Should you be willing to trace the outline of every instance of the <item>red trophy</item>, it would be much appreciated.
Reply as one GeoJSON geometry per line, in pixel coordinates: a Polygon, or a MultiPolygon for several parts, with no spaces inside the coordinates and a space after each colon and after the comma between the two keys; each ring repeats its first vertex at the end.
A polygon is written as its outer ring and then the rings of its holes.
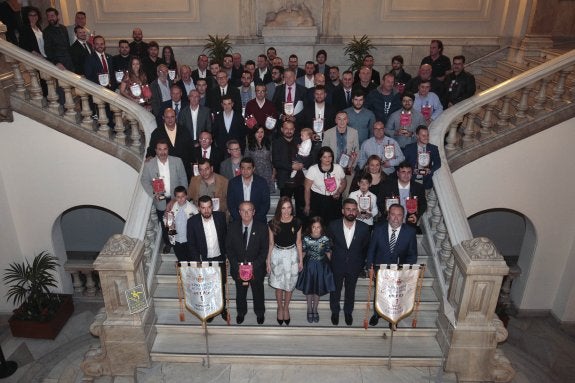
{"type": "Polygon", "coordinates": [[[406,209],[408,214],[417,214],[418,206],[417,196],[413,196],[415,197],[407,197],[406,200],[406,209]]]}
{"type": "Polygon", "coordinates": [[[157,195],[159,200],[165,199],[165,186],[163,178],[157,177],[159,178],[153,178],[152,181],[152,185],[154,194],[157,195]]]}

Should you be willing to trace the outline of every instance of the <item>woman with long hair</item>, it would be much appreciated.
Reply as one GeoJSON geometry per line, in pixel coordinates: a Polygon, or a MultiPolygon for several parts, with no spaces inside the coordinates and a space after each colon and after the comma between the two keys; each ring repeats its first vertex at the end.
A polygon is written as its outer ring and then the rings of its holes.
{"type": "Polygon", "coordinates": [[[40,9],[31,6],[23,9],[23,25],[20,36],[19,43],[20,47],[41,57],[46,58],[46,55],[44,49],[44,41],[41,23],[42,21],[40,9]]]}
{"type": "Polygon", "coordinates": [[[369,156],[367,161],[362,169],[356,176],[352,182],[350,189],[350,193],[359,189],[358,184],[357,184],[362,175],[369,173],[371,176],[372,182],[368,190],[377,196],[380,190],[387,178],[386,174],[383,170],[381,158],[377,155],[374,154],[369,156]]]}
{"type": "Polygon", "coordinates": [[[162,56],[161,58],[163,62],[168,68],[170,70],[175,70],[177,75],[178,71],[178,68],[173,49],[171,46],[164,46],[162,50],[162,56]]]}
{"type": "Polygon", "coordinates": [[[284,196],[279,199],[273,219],[268,223],[269,231],[269,250],[266,264],[269,275],[269,285],[277,290],[275,292],[277,304],[277,321],[280,326],[285,322],[286,326],[290,324],[290,319],[289,306],[298,276],[298,272],[303,269],[303,263],[301,229],[301,223],[294,215],[294,209],[290,198],[284,196]]]}
{"type": "Polygon", "coordinates": [[[143,87],[148,84],[146,75],[143,71],[140,58],[136,56],[132,56],[130,60],[130,64],[126,73],[120,85],[120,94],[125,97],[132,100],[137,103],[141,103],[141,100],[145,98],[143,94],[138,95],[132,93],[132,86],[139,85],[140,91],[143,91],[143,87]]]}
{"type": "Polygon", "coordinates": [[[272,165],[272,159],[271,144],[269,139],[265,134],[265,129],[261,125],[257,125],[248,131],[247,140],[247,144],[244,156],[253,158],[255,163],[255,173],[266,179],[271,194],[275,192],[275,171],[272,165]]]}

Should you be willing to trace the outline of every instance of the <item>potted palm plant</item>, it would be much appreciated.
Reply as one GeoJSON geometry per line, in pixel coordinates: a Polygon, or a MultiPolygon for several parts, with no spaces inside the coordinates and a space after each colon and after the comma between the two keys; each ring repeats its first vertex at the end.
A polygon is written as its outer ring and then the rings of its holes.
{"type": "Polygon", "coordinates": [[[27,260],[22,263],[11,263],[5,271],[3,279],[9,288],[6,295],[9,301],[18,306],[9,320],[12,335],[18,337],[49,339],[55,338],[74,311],[72,296],[50,292],[50,288],[57,288],[57,283],[54,274],[59,265],[56,258],[44,250],[35,257],[32,263],[27,260]]]}
{"type": "Polygon", "coordinates": [[[351,63],[350,70],[355,71],[361,68],[365,56],[370,54],[371,50],[376,48],[371,42],[367,35],[363,35],[361,38],[357,39],[355,35],[354,35],[352,40],[347,43],[344,52],[347,55],[348,59],[351,63]]]}
{"type": "Polygon", "coordinates": [[[207,42],[204,46],[204,51],[207,51],[210,59],[215,61],[221,64],[225,55],[231,50],[231,46],[230,42],[229,35],[222,37],[216,34],[216,36],[208,35],[207,42]]]}

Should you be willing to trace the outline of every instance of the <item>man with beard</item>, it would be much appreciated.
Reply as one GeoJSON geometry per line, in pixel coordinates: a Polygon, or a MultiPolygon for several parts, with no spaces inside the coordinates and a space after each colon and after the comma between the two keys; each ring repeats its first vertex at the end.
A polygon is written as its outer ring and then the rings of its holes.
{"type": "Polygon", "coordinates": [[[113,73],[111,72],[112,56],[105,52],[106,48],[104,37],[98,35],[94,37],[94,51],[91,55],[87,57],[84,66],[84,72],[87,79],[95,83],[99,84],[99,74],[108,74],[109,83],[106,87],[113,90],[117,87],[116,79],[113,73]]]}
{"type": "Polygon", "coordinates": [[[443,54],[443,44],[441,40],[437,40],[433,39],[435,40],[431,40],[429,52],[430,52],[430,55],[423,58],[420,65],[427,64],[431,65],[432,69],[432,77],[440,81],[444,81],[446,74],[451,68],[451,63],[448,57],[443,54]]]}
{"type": "Polygon", "coordinates": [[[288,64],[288,69],[292,70],[295,74],[297,78],[301,77],[305,75],[305,71],[301,68],[299,66],[298,60],[298,56],[294,54],[289,55],[288,64]]]}
{"type": "MultiPolygon", "coordinates": [[[[78,11],[75,15],[75,19],[74,24],[67,27],[68,35],[70,41],[74,41],[74,40],[76,36],[75,29],[78,25],[86,30],[86,34],[89,36],[91,32],[89,28],[88,30],[87,24],[87,20],[86,13],[82,11],[78,11]]],[[[92,43],[92,41],[89,42],[92,43]]]]}
{"type": "Polygon", "coordinates": [[[401,108],[401,95],[394,92],[394,79],[393,75],[388,73],[383,76],[382,83],[377,89],[366,96],[365,106],[375,114],[376,120],[381,121],[386,124],[390,115],[401,108]]]}
{"type": "Polygon", "coordinates": [[[112,73],[119,71],[125,72],[129,69],[130,55],[130,51],[129,42],[126,40],[120,40],[118,44],[119,55],[113,56],[112,61],[112,69],[113,69],[112,73]]]}
{"type": "Polygon", "coordinates": [[[57,9],[51,7],[45,10],[48,22],[48,26],[43,30],[44,46],[45,52],[48,60],[54,64],[59,68],[74,71],[74,63],[69,52],[70,43],[67,28],[59,23],[59,13],[57,9]]]}
{"type": "Polygon", "coordinates": [[[344,304],[343,308],[346,325],[351,326],[353,322],[353,313],[357,280],[365,265],[365,255],[370,239],[370,231],[368,225],[356,219],[358,214],[358,206],[356,201],[349,198],[343,201],[342,218],[331,221],[328,226],[327,233],[332,242],[331,264],[336,290],[330,293],[331,321],[333,325],[339,325],[340,302],[342,289],[345,285],[344,304]]]}
{"type": "Polygon", "coordinates": [[[421,113],[413,108],[415,97],[413,93],[407,91],[403,93],[402,102],[403,108],[393,113],[389,118],[386,125],[385,134],[390,137],[394,138],[398,143],[402,149],[408,144],[416,141],[415,132],[416,128],[420,125],[426,125],[426,121],[421,113]]]}
{"type": "Polygon", "coordinates": [[[404,86],[411,80],[412,76],[406,72],[403,68],[404,60],[401,55],[397,55],[392,58],[392,68],[389,73],[394,76],[395,84],[396,88],[400,86],[399,84],[403,84],[401,90],[399,89],[397,90],[401,93],[404,86]]]}
{"type": "Polygon", "coordinates": [[[303,126],[312,128],[316,133],[320,133],[333,127],[335,123],[336,112],[332,105],[328,104],[326,101],[326,93],[324,85],[319,85],[314,88],[314,97],[312,101],[307,103],[304,109],[304,113],[303,126]],[[320,130],[320,125],[324,127],[320,130]]]}
{"type": "MultiPolygon", "coordinates": [[[[370,69],[371,71],[371,82],[372,82],[377,86],[381,85],[380,84],[380,75],[378,71],[373,68],[374,66],[374,59],[372,55],[369,54],[364,57],[362,65],[370,69]]],[[[359,69],[355,74],[354,78],[354,82],[357,83],[360,81],[359,76],[359,69]]]]}
{"type": "Polygon", "coordinates": [[[355,90],[352,95],[352,107],[343,110],[347,113],[349,123],[347,124],[357,130],[359,145],[362,145],[363,142],[368,139],[373,126],[376,120],[374,113],[370,110],[364,107],[364,93],[360,90],[355,90]]]}
{"type": "Polygon", "coordinates": [[[444,102],[446,108],[473,96],[476,91],[475,77],[464,70],[465,60],[465,56],[461,55],[457,56],[453,57],[453,65],[452,67],[453,71],[446,78],[445,85],[446,83],[446,98],[444,102]]]}
{"type": "Polygon", "coordinates": [[[148,82],[151,83],[158,78],[157,68],[163,62],[159,56],[159,44],[155,41],[151,41],[148,45],[148,54],[143,57],[141,61],[142,69],[146,75],[148,82]]]}
{"type": "MultiPolygon", "coordinates": [[[[139,57],[144,58],[148,53],[148,44],[143,41],[143,31],[139,28],[134,28],[132,36],[133,36],[133,41],[129,45],[130,51],[130,55],[139,57]]],[[[149,79],[148,77],[148,81],[152,81],[149,79]]]]}
{"type": "Polygon", "coordinates": [[[72,44],[69,49],[71,58],[74,63],[74,72],[79,75],[85,75],[84,66],[86,60],[91,54],[93,50],[92,46],[87,40],[87,33],[85,29],[80,26],[75,26],[75,40],[72,44]]]}
{"type": "Polygon", "coordinates": [[[269,100],[273,100],[276,88],[284,83],[283,77],[284,75],[284,68],[281,66],[275,66],[271,68],[272,77],[272,81],[266,85],[266,96],[269,100]]]}
{"type": "Polygon", "coordinates": [[[424,188],[427,190],[433,188],[433,183],[432,179],[434,172],[438,170],[441,166],[441,161],[438,148],[437,146],[429,143],[429,131],[427,127],[421,124],[416,130],[417,142],[405,146],[404,150],[405,160],[412,165],[413,170],[413,179],[423,184],[424,188]],[[428,162],[427,165],[421,163],[420,157],[423,152],[424,158],[428,158],[428,162]]]}
{"type": "Polygon", "coordinates": [[[214,168],[211,161],[207,158],[199,158],[198,169],[199,175],[192,177],[188,187],[188,196],[198,207],[199,203],[199,198],[204,195],[210,196],[212,200],[213,210],[227,213],[227,194],[228,180],[223,176],[214,172],[214,168]]]}
{"type": "Polygon", "coordinates": [[[440,99],[440,100],[444,99],[445,93],[445,88],[443,82],[436,78],[432,77],[432,66],[429,64],[422,64],[419,70],[418,75],[410,80],[405,86],[405,90],[413,93],[417,93],[419,89],[419,84],[423,81],[430,81],[431,85],[431,91],[435,93],[440,99]]]}

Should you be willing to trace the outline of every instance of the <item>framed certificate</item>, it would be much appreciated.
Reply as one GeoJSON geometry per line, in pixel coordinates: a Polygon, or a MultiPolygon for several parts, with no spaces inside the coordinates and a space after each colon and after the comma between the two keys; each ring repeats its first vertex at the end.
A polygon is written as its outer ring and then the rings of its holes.
{"type": "Polygon", "coordinates": [[[360,211],[365,212],[369,212],[371,209],[371,197],[368,195],[364,196],[359,196],[358,199],[358,204],[360,211]]]}
{"type": "Polygon", "coordinates": [[[385,207],[386,211],[389,211],[389,207],[392,205],[401,203],[400,202],[399,197],[397,197],[393,196],[395,197],[390,197],[385,199],[385,207]]]}

